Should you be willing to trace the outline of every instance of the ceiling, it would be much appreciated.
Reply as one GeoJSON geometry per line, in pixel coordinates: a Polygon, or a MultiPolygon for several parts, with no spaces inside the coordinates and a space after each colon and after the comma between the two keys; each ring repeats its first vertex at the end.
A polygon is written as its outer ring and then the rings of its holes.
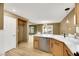
{"type": "Polygon", "coordinates": [[[41,23],[56,23],[61,22],[64,17],[74,8],[75,4],[73,3],[6,3],[5,6],[5,10],[6,10],[13,13],[26,18],[30,20],[28,21],[30,21],[34,23],[40,24],[41,23]],[[67,14],[66,11],[64,9],[66,8],[70,8],[69,12],[67,14]]]}

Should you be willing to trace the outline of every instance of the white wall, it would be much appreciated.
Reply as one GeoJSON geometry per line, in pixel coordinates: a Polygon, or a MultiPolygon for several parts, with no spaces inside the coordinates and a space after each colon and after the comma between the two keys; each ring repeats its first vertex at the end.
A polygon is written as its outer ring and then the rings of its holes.
{"type": "Polygon", "coordinates": [[[16,48],[16,18],[13,18],[8,16],[4,16],[4,30],[0,30],[0,53],[2,53],[9,50],[13,48],[16,48]]]}
{"type": "Polygon", "coordinates": [[[4,39],[3,30],[0,30],[0,52],[1,54],[4,49],[3,48],[4,44],[3,39],[4,39]]]}

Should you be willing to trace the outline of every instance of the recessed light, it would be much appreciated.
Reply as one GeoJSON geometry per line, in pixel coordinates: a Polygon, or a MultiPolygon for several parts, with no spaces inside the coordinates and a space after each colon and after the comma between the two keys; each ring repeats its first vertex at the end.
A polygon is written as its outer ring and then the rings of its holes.
{"type": "Polygon", "coordinates": [[[66,23],[69,23],[69,20],[67,20],[66,23]]]}
{"type": "Polygon", "coordinates": [[[16,12],[16,10],[14,9],[11,11],[16,12]]]}

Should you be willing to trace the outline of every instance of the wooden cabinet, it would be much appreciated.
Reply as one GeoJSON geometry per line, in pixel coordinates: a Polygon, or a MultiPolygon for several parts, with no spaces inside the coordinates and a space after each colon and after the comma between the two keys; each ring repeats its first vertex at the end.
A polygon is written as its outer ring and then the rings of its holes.
{"type": "Polygon", "coordinates": [[[3,18],[4,14],[3,16],[4,11],[3,8],[4,8],[4,4],[2,3],[0,3],[0,30],[4,29],[3,28],[3,20],[4,16],[3,18]]]}
{"type": "Polygon", "coordinates": [[[50,42],[50,49],[51,53],[55,56],[73,56],[73,55],[69,48],[62,42],[55,39],[51,39],[50,42]]]}
{"type": "Polygon", "coordinates": [[[51,54],[52,46],[51,47],[52,44],[51,40],[53,39],[49,38],[48,38],[48,43],[49,51],[51,54]]]}
{"type": "Polygon", "coordinates": [[[52,38],[50,41],[50,51],[53,55],[53,48],[54,40],[52,38]]]}
{"type": "Polygon", "coordinates": [[[76,3],[76,10],[75,8],[76,12],[76,16],[77,22],[76,20],[78,27],[79,25],[79,3],[76,3]]]}
{"type": "MultiPolygon", "coordinates": [[[[50,38],[46,38],[48,39],[48,43],[47,44],[49,47],[49,53],[50,53],[55,56],[72,56],[73,55],[70,50],[65,44],[65,43],[60,41],[56,39],[50,38]]],[[[35,36],[34,39],[34,48],[39,49],[40,49],[39,45],[40,41],[39,43],[40,37],[35,36]]]]}
{"type": "Polygon", "coordinates": [[[52,39],[51,42],[51,49],[50,47],[51,53],[55,56],[62,56],[63,54],[63,43],[59,41],[55,40],[52,39]]]}
{"type": "Polygon", "coordinates": [[[39,37],[36,37],[35,35],[33,44],[34,48],[38,49],[39,47],[39,37]]]}
{"type": "Polygon", "coordinates": [[[56,56],[63,56],[63,43],[58,41],[55,41],[53,45],[53,54],[56,56]]]}
{"type": "Polygon", "coordinates": [[[67,46],[64,44],[64,51],[63,52],[64,56],[73,56],[73,55],[67,46]]]}

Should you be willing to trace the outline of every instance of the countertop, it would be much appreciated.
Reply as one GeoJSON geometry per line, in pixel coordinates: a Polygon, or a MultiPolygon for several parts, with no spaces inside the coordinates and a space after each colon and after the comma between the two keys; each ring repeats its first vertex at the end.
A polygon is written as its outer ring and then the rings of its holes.
{"type": "Polygon", "coordinates": [[[79,52],[79,39],[75,39],[74,37],[64,37],[63,35],[59,35],[47,34],[37,34],[33,36],[45,37],[49,38],[53,38],[62,42],[64,42],[74,55],[75,52],[79,52]]]}

